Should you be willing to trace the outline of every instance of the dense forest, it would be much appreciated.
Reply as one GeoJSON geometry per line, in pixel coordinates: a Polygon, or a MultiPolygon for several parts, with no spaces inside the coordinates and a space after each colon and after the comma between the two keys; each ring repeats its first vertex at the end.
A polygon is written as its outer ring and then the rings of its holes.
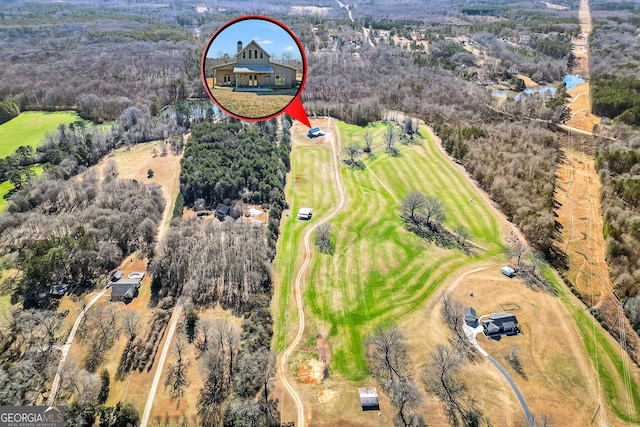
{"type": "Polygon", "coordinates": [[[258,204],[271,201],[274,197],[283,197],[285,175],[289,168],[290,144],[286,135],[280,136],[275,120],[254,125],[243,124],[239,122],[229,123],[204,123],[193,126],[189,142],[186,146],[182,162],[181,189],[186,205],[192,205],[198,199],[206,200],[208,206],[213,207],[227,199],[243,199],[243,201],[258,204]]]}
{"type": "Polygon", "coordinates": [[[594,114],[616,119],[624,123],[631,125],[640,125],[640,80],[633,76],[617,76],[609,74],[592,74],[590,82],[593,88],[591,92],[592,104],[592,110],[594,114]]]}
{"type": "MultiPolygon", "coordinates": [[[[272,291],[271,265],[282,211],[286,205],[283,192],[286,172],[289,168],[289,121],[282,118],[256,124],[241,123],[234,120],[194,125],[190,140],[185,150],[180,180],[185,202],[189,205],[214,206],[220,202],[240,199],[247,202],[267,203],[270,209],[267,227],[229,218],[221,224],[214,220],[176,218],[150,266],[153,300],[161,311],[169,301],[186,298],[196,311],[218,304],[244,318],[241,334],[230,325],[212,325],[204,321],[194,321],[193,343],[201,353],[201,370],[205,383],[198,398],[198,414],[200,425],[240,425],[241,420],[252,419],[255,426],[279,426],[277,399],[270,395],[269,381],[275,373],[275,357],[270,351],[273,323],[269,309],[272,291]]],[[[142,370],[146,365],[136,355],[149,353],[149,342],[158,342],[161,336],[154,332],[154,336],[142,337],[132,342],[130,350],[121,363],[125,370],[135,366],[142,370]]]]}
{"type": "Polygon", "coordinates": [[[637,35],[640,27],[640,6],[634,2],[615,0],[592,0],[591,5],[594,28],[589,39],[592,105],[594,113],[632,125],[640,125],[640,82],[637,78],[640,74],[640,58],[637,53],[640,48],[640,39],[637,35]]]}
{"type": "Polygon", "coordinates": [[[636,331],[640,332],[640,171],[640,137],[636,135],[613,142],[602,139],[597,141],[596,166],[603,184],[601,196],[603,201],[604,230],[607,247],[607,258],[610,274],[615,287],[616,294],[621,298],[628,298],[624,305],[629,318],[636,331]]]}

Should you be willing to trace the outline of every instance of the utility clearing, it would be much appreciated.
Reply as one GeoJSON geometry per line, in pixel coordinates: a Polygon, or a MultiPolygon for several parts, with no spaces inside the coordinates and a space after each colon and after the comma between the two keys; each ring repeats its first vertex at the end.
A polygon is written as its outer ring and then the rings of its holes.
{"type": "Polygon", "coordinates": [[[574,57],[574,62],[569,73],[580,75],[586,82],[577,85],[574,89],[566,90],[570,98],[568,106],[571,112],[571,117],[565,125],[588,132],[593,132],[595,125],[600,123],[600,117],[596,116],[591,113],[591,109],[589,83],[589,60],[588,41],[592,29],[590,9],[588,0],[580,0],[578,15],[580,26],[580,32],[578,36],[572,39],[572,46],[571,51],[574,57]]]}
{"type": "MultiPolygon", "coordinates": [[[[393,425],[395,410],[378,387],[382,418],[373,412],[361,412],[356,388],[377,386],[376,380],[369,376],[363,342],[378,324],[398,323],[410,342],[410,355],[417,379],[435,345],[448,342],[449,332],[440,319],[440,295],[446,289],[482,314],[514,308],[525,333],[496,342],[483,342],[483,348],[510,370],[503,357],[512,345],[519,349],[529,379],[515,379],[533,414],[549,413],[558,425],[586,425],[595,414],[602,422],[623,425],[636,419],[635,407],[640,408],[636,372],[630,368],[625,354],[551,271],[546,272],[561,297],[529,290],[520,279],[509,280],[500,274],[500,267],[510,261],[503,254],[505,238],[513,227],[492,205],[487,196],[476,187],[460,166],[452,163],[425,125],[420,127],[421,138],[416,145],[396,145],[401,155],[393,157],[384,151],[383,133],[389,124],[375,124],[364,128],[337,122],[335,127],[326,130],[327,120],[312,120],[311,124],[337,137],[341,148],[353,140],[363,144],[365,131],[372,137],[373,157],[363,159],[364,169],[352,168],[340,162],[340,179],[345,189],[345,206],[329,222],[335,247],[334,254],[321,254],[313,244],[307,257],[301,241],[306,231],[338,206],[338,184],[332,177],[335,158],[325,137],[307,139],[305,127],[295,123],[292,129],[292,165],[286,192],[291,209],[284,215],[275,263],[274,347],[278,352],[289,347],[298,331],[298,314],[294,300],[293,284],[302,264],[309,262],[301,283],[304,306],[304,334],[297,348],[286,361],[286,376],[304,405],[306,425],[393,425]],[[439,247],[406,231],[399,215],[400,200],[412,190],[438,197],[447,209],[446,227],[464,226],[471,231],[471,241],[482,249],[471,257],[458,250],[439,247]],[[329,351],[322,381],[308,381],[307,372],[329,351]],[[315,216],[309,221],[296,220],[299,207],[312,207],[315,216]],[[337,399],[324,399],[325,394],[341,396],[337,399]]],[[[502,376],[487,361],[466,367],[463,376],[473,394],[485,414],[497,425],[522,425],[526,423],[515,395],[502,376]]],[[[428,396],[423,406],[425,418],[430,424],[447,423],[439,402],[428,396]]],[[[293,398],[277,383],[283,421],[296,420],[297,413],[293,398]]]]}

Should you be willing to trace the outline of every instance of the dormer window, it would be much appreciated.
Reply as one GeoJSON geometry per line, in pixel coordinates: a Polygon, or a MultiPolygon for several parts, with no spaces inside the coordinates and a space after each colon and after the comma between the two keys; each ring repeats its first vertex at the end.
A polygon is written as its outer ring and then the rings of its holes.
{"type": "Polygon", "coordinates": [[[258,57],[257,50],[258,49],[254,50],[254,56],[257,60],[258,57]]]}
{"type": "Polygon", "coordinates": [[[260,59],[263,59],[263,53],[264,52],[260,51],[260,59]]]}
{"type": "Polygon", "coordinates": [[[243,52],[243,59],[247,58],[246,57],[246,52],[243,52]]]}
{"type": "Polygon", "coordinates": [[[251,52],[253,51],[249,50],[249,59],[253,58],[252,57],[251,52]]]}

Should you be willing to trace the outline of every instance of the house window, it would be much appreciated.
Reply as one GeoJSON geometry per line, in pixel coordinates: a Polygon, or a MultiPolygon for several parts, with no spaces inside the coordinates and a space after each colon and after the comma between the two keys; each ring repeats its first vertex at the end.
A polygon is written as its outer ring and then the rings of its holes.
{"type": "Polygon", "coordinates": [[[224,77],[224,83],[227,84],[231,82],[231,75],[229,74],[225,74],[224,77]]]}
{"type": "Polygon", "coordinates": [[[247,58],[246,57],[246,52],[243,52],[243,59],[247,58]]]}
{"type": "Polygon", "coordinates": [[[255,50],[254,51],[254,56],[257,60],[258,56],[257,51],[258,53],[257,49],[255,50]]]}
{"type": "Polygon", "coordinates": [[[253,51],[249,50],[249,59],[253,58],[252,57],[251,52],[253,51]]]}
{"type": "Polygon", "coordinates": [[[275,77],[275,85],[278,86],[284,86],[285,84],[285,76],[282,74],[276,74],[275,77]]]}
{"type": "Polygon", "coordinates": [[[260,59],[263,59],[263,53],[264,52],[260,51],[260,59]]]}

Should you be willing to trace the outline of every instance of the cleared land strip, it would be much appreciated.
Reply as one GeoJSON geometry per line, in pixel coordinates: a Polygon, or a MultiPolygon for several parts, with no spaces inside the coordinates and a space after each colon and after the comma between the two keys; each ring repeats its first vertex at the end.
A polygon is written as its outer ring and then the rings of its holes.
{"type": "MultiPolygon", "coordinates": [[[[287,370],[286,361],[300,343],[305,330],[305,319],[304,306],[301,287],[304,275],[309,265],[311,257],[310,237],[314,230],[322,224],[327,222],[338,214],[345,204],[345,191],[341,180],[338,161],[337,144],[338,133],[334,132],[330,138],[333,157],[333,170],[335,181],[338,185],[339,195],[339,201],[337,205],[331,213],[308,229],[304,236],[303,241],[305,252],[304,262],[297,272],[294,288],[294,293],[298,315],[298,330],[295,337],[280,359],[279,366],[280,377],[283,385],[295,403],[297,410],[297,426],[305,426],[304,406],[300,397],[287,378],[286,374],[287,370]]],[[[327,119],[327,128],[336,129],[332,124],[331,119],[327,119]]]]}

